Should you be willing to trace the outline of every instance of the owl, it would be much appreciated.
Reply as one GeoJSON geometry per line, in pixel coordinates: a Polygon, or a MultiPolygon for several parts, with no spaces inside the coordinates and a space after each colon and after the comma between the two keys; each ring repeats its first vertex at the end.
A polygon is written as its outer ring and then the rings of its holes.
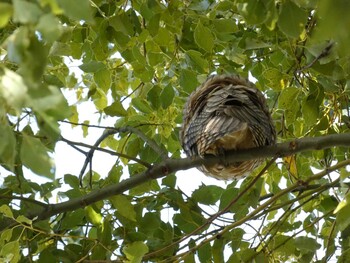
{"type": "MultiPolygon", "coordinates": [[[[183,123],[180,135],[181,143],[186,155],[190,157],[197,156],[203,157],[207,155],[219,156],[223,154],[228,150],[234,150],[247,149],[262,146],[275,144],[276,140],[276,134],[272,119],[264,96],[255,86],[254,84],[238,76],[232,75],[212,75],[191,94],[185,106],[183,113],[183,123]]],[[[243,178],[249,174],[262,163],[263,159],[256,159],[252,160],[225,164],[204,165],[198,168],[205,174],[218,179],[227,180],[231,180],[243,178]]]]}

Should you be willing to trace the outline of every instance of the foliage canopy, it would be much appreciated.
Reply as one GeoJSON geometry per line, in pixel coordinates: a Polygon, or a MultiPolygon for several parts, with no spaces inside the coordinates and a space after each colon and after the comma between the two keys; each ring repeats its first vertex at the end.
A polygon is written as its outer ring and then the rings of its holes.
{"type": "Polygon", "coordinates": [[[342,147],[309,151],[278,159],[262,172],[263,166],[252,176],[240,182],[229,182],[225,188],[217,185],[202,185],[189,196],[178,189],[176,175],[157,165],[168,158],[179,159],[182,152],[178,137],[182,119],[182,109],[188,95],[211,73],[236,73],[244,77],[254,77],[258,88],[262,90],[268,99],[280,142],[301,138],[349,132],[350,52],[350,2],[346,0],[234,0],[187,0],[133,0],[129,1],[91,0],[13,0],[0,2],[0,157],[2,184],[0,191],[0,262],[89,262],[107,260],[127,262],[196,262],[251,262],[306,262],[315,261],[326,262],[332,258],[344,263],[350,256],[350,214],[348,172],[348,148],[342,147]],[[54,155],[56,143],[63,141],[86,155],[81,174],[66,174],[61,178],[55,177],[54,155]],[[89,165],[97,149],[118,157],[108,174],[101,175],[90,169],[89,165]],[[62,126],[83,130],[84,136],[101,127],[103,135],[90,145],[72,141],[61,134],[62,126]],[[93,123],[83,118],[79,106],[85,104],[93,106],[102,122],[93,123]],[[150,174],[158,168],[162,179],[125,183],[124,179],[150,174]],[[41,184],[30,178],[33,173],[49,180],[41,184]],[[113,124],[109,128],[100,126],[106,118],[113,124]],[[78,74],[72,63],[77,61],[82,74],[78,74]],[[111,190],[116,184],[121,190],[116,194],[111,190]],[[74,94],[73,103],[67,94],[74,94]]]}

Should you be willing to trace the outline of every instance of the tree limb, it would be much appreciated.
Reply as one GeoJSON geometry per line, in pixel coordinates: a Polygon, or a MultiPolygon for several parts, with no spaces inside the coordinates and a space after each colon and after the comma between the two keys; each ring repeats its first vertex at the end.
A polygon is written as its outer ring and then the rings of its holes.
{"type": "MultiPolygon", "coordinates": [[[[150,180],[161,178],[175,172],[192,168],[205,164],[210,165],[224,161],[225,163],[240,162],[258,158],[278,157],[282,157],[310,150],[319,150],[337,146],[350,147],[350,133],[344,133],[312,138],[304,138],[269,146],[236,151],[229,151],[225,153],[225,160],[220,156],[210,156],[203,158],[166,159],[159,163],[155,164],[150,168],[143,172],[124,180],[117,184],[107,186],[101,189],[97,189],[82,197],[76,198],[60,203],[54,204],[50,204],[34,213],[26,215],[30,219],[43,220],[57,214],[70,211],[87,206],[96,202],[112,196],[120,194],[150,180]]],[[[9,224],[4,224],[0,221],[0,231],[6,228],[9,224]]]]}

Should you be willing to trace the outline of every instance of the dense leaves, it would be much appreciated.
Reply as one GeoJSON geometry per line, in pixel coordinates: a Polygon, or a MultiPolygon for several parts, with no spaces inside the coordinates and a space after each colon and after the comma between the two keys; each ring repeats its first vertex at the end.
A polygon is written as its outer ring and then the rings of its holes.
{"type": "Polygon", "coordinates": [[[350,132],[349,89],[350,60],[349,47],[350,5],[348,0],[238,0],[232,1],[200,0],[136,0],[132,1],[86,0],[73,1],[63,0],[36,1],[15,0],[0,2],[0,184],[0,262],[72,262],[114,260],[125,262],[197,262],[303,262],[337,260],[344,262],[349,258],[350,224],[348,148],[336,148],[307,152],[277,160],[261,174],[262,167],[242,182],[229,182],[224,186],[200,184],[189,195],[178,188],[177,176],[162,169],[165,178],[132,185],[123,185],[123,179],[132,178],[169,158],[180,158],[181,148],[178,137],[183,105],[191,92],[212,73],[236,73],[253,80],[267,97],[280,142],[299,138],[350,132]],[[57,175],[60,169],[54,161],[58,143],[64,141],[87,158],[81,162],[81,174],[57,175]],[[95,171],[94,154],[98,150],[117,158],[106,174],[95,171]],[[94,134],[104,134],[88,144],[72,138],[67,130],[81,129],[84,137],[94,134]],[[120,184],[126,192],[114,196],[110,186],[120,184]],[[104,193],[105,198],[96,199],[87,205],[85,197],[104,193]],[[60,211],[52,215],[48,204],[63,204],[60,211]],[[98,114],[98,122],[86,113],[98,114]]]}

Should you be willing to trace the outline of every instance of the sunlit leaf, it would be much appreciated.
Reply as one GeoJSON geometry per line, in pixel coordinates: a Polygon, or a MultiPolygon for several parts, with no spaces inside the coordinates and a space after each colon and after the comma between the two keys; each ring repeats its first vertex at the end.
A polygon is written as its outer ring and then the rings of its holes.
{"type": "Polygon", "coordinates": [[[188,63],[194,67],[196,69],[201,71],[202,72],[207,72],[209,66],[208,61],[205,60],[200,52],[194,50],[190,50],[186,52],[186,56],[188,60],[188,63]]]}
{"type": "Polygon", "coordinates": [[[23,134],[22,145],[20,154],[23,164],[30,169],[35,173],[41,176],[44,176],[53,180],[54,176],[53,170],[54,168],[51,158],[49,157],[47,148],[43,145],[39,139],[23,134]]]}
{"type": "Polygon", "coordinates": [[[140,263],[142,260],[143,255],[144,255],[148,252],[148,248],[147,245],[140,241],[137,241],[130,244],[128,244],[123,248],[123,252],[126,256],[128,260],[132,263],[140,263]]]}
{"type": "Polygon", "coordinates": [[[104,111],[107,115],[112,116],[127,116],[127,112],[124,108],[122,104],[118,101],[115,101],[110,105],[105,108],[104,107],[104,111]]]}
{"type": "Polygon", "coordinates": [[[37,30],[41,33],[44,39],[49,42],[53,42],[58,39],[63,31],[63,29],[59,21],[56,17],[51,14],[48,14],[41,16],[37,26],[37,30]]]}
{"type": "Polygon", "coordinates": [[[298,172],[296,162],[296,156],[294,155],[290,156],[287,156],[283,158],[287,168],[291,176],[295,177],[293,178],[298,178],[298,172]]]}
{"type": "Polygon", "coordinates": [[[0,142],[0,159],[1,161],[8,169],[13,170],[15,160],[16,152],[16,140],[13,132],[11,128],[7,125],[0,125],[0,136],[2,139],[0,142]]]}
{"type": "Polygon", "coordinates": [[[75,2],[74,0],[74,2],[67,0],[57,0],[59,7],[63,9],[65,14],[71,18],[77,20],[83,20],[87,22],[91,23],[95,20],[93,20],[91,7],[88,0],[82,0],[75,2]]]}
{"type": "Polygon", "coordinates": [[[9,70],[5,68],[2,73],[0,70],[0,96],[2,96],[6,101],[9,106],[12,107],[19,113],[21,109],[25,104],[28,100],[28,98],[27,93],[28,89],[21,76],[12,71],[9,70]]]}
{"type": "Polygon", "coordinates": [[[13,218],[13,214],[9,206],[5,205],[2,205],[0,208],[0,212],[6,216],[6,217],[13,218]]]}
{"type": "Polygon", "coordinates": [[[210,30],[206,27],[202,25],[203,24],[199,22],[196,27],[194,33],[194,37],[197,45],[202,48],[206,51],[211,52],[214,46],[214,38],[210,30]]]}
{"type": "Polygon", "coordinates": [[[207,186],[203,185],[202,186],[194,191],[192,197],[198,202],[205,204],[215,204],[219,199],[224,190],[224,189],[218,186],[212,185],[207,186]]]}
{"type": "Polygon", "coordinates": [[[43,12],[36,3],[29,2],[22,0],[14,0],[13,2],[14,12],[13,17],[14,15],[14,21],[26,24],[27,23],[36,23],[43,12]]]}
{"type": "Polygon", "coordinates": [[[0,3],[0,28],[5,27],[9,21],[10,17],[11,17],[13,12],[13,8],[10,4],[6,3],[0,3]]]}
{"type": "Polygon", "coordinates": [[[17,239],[16,241],[12,241],[5,244],[3,246],[0,250],[0,258],[4,258],[5,262],[18,262],[20,258],[20,249],[19,242],[17,239]]]}
{"type": "Polygon", "coordinates": [[[94,208],[92,206],[89,206],[85,207],[85,210],[87,217],[91,223],[92,222],[94,225],[98,225],[102,224],[102,215],[100,213],[96,212],[94,208]]]}
{"type": "Polygon", "coordinates": [[[121,195],[117,195],[110,198],[110,200],[113,205],[121,215],[127,218],[132,221],[135,221],[136,219],[136,214],[133,206],[130,201],[125,196],[121,195]]]}
{"type": "Polygon", "coordinates": [[[281,29],[286,35],[294,38],[298,38],[302,32],[307,21],[307,16],[308,16],[307,12],[298,6],[292,1],[288,0],[289,1],[285,1],[282,5],[280,14],[278,20],[278,25],[281,29]]]}

